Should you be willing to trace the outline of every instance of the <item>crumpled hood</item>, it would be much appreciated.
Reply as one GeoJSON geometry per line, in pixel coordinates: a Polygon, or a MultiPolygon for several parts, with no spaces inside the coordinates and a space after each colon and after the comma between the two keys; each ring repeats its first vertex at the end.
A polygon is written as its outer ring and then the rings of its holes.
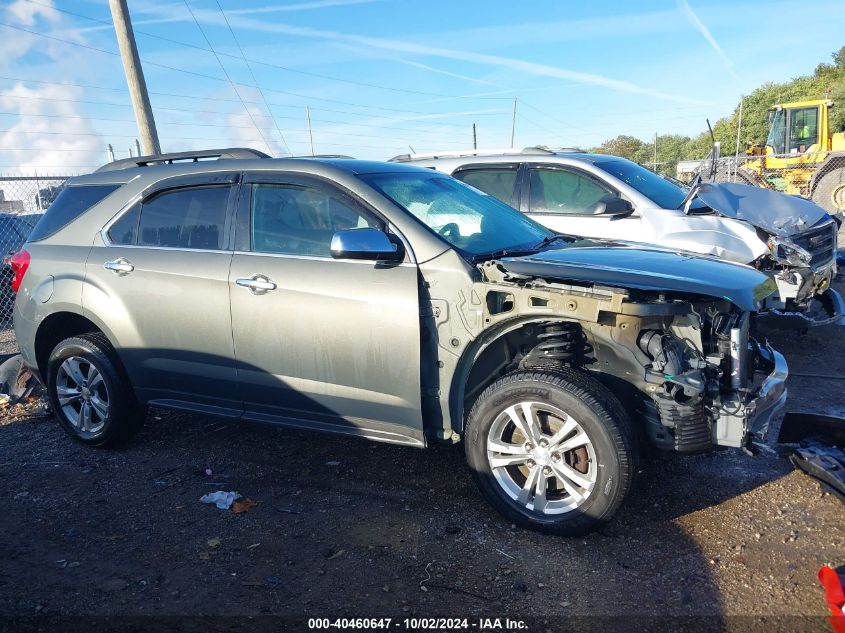
{"type": "Polygon", "coordinates": [[[766,275],[749,266],[719,260],[714,258],[620,245],[597,245],[585,241],[583,246],[575,245],[521,257],[505,258],[498,260],[505,270],[514,274],[553,280],[585,282],[622,288],[697,294],[729,300],[742,309],[749,311],[756,311],[758,302],[776,290],[776,283],[766,275]]]}
{"type": "Polygon", "coordinates": [[[763,188],[734,183],[702,183],[696,196],[711,209],[726,217],[742,220],[777,236],[784,237],[799,233],[830,217],[821,207],[806,199],[763,188]]]}

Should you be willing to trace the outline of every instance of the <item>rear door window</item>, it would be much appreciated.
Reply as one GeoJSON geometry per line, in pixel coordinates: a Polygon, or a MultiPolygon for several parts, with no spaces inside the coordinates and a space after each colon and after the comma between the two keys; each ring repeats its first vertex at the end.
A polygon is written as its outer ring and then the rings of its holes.
{"type": "Polygon", "coordinates": [[[120,235],[114,228],[123,218],[113,225],[109,235],[122,240],[137,239],[137,244],[141,246],[162,247],[185,249],[222,250],[225,243],[227,207],[231,186],[194,187],[162,192],[142,203],[137,233],[137,238],[131,234],[131,218],[118,229],[124,231],[120,235]]]}
{"type": "Polygon", "coordinates": [[[517,167],[492,167],[490,168],[473,168],[460,170],[454,173],[454,177],[488,194],[509,205],[514,206],[514,196],[517,173],[517,167]]]}
{"type": "Polygon", "coordinates": [[[565,169],[548,169],[540,168],[530,170],[529,190],[529,213],[560,214],[590,214],[596,203],[603,197],[611,193],[610,189],[601,185],[594,179],[584,174],[565,169]]]}
{"type": "Polygon", "coordinates": [[[98,203],[122,185],[116,184],[107,185],[90,185],[68,186],[61,191],[36,225],[29,237],[29,241],[38,241],[46,238],[54,234],[84,213],[87,210],[98,203]]]}

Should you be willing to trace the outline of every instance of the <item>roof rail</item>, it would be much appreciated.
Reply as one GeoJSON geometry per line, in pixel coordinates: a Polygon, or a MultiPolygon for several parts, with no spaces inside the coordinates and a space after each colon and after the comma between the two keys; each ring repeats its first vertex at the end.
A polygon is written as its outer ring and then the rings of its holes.
{"type": "Polygon", "coordinates": [[[474,156],[503,155],[551,155],[557,152],[576,152],[581,150],[571,148],[551,149],[545,146],[538,145],[521,149],[510,148],[502,149],[477,149],[450,151],[423,153],[415,153],[399,155],[390,159],[390,162],[407,162],[420,159],[450,158],[474,156]]]}
{"type": "Polygon", "coordinates": [[[350,159],[354,160],[356,158],[348,155],[338,154],[309,154],[305,155],[293,155],[287,156],[284,158],[299,159],[350,159]]]}
{"type": "Polygon", "coordinates": [[[178,162],[196,162],[207,159],[247,159],[270,158],[268,154],[257,150],[246,148],[226,148],[222,149],[214,149],[153,155],[134,157],[113,161],[100,167],[96,172],[101,172],[164,164],[172,164],[178,162]]]}

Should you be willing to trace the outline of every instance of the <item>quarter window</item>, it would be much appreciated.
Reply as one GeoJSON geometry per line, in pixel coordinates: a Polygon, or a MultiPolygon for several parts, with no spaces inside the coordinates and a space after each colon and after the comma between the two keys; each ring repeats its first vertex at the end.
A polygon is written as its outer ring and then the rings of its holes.
{"type": "Polygon", "coordinates": [[[140,217],[141,204],[137,203],[113,223],[108,232],[109,241],[115,245],[135,245],[137,241],[137,233],[139,217],[140,217]]]}
{"type": "Polygon", "coordinates": [[[144,201],[141,209],[137,240],[139,245],[188,249],[199,249],[218,250],[223,249],[227,203],[231,187],[227,186],[215,186],[211,187],[195,187],[164,192],[144,201]]]}
{"type": "Polygon", "coordinates": [[[469,169],[462,170],[453,174],[454,177],[509,205],[514,207],[514,194],[517,172],[515,168],[499,168],[469,169]]]}
{"type": "Polygon", "coordinates": [[[563,169],[531,169],[530,174],[530,180],[529,213],[577,214],[590,214],[596,203],[603,197],[611,193],[610,189],[599,184],[593,179],[586,175],[563,169]]]}
{"type": "Polygon", "coordinates": [[[317,188],[293,185],[258,184],[253,186],[251,202],[251,239],[253,252],[323,257],[330,258],[332,238],[336,231],[370,227],[380,228],[375,221],[343,197],[317,188]]]}

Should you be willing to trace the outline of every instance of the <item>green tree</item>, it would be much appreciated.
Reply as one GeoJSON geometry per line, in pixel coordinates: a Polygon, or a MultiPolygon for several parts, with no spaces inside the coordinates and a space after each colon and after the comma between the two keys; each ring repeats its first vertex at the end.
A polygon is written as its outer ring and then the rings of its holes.
{"type": "MultiPolygon", "coordinates": [[[[830,126],[833,132],[845,131],[845,45],[831,55],[833,63],[820,63],[811,75],[800,76],[783,83],[768,82],[757,88],[742,99],[742,126],[737,149],[737,136],[740,108],[738,103],[731,114],[712,123],[713,135],[720,143],[722,155],[732,155],[738,150],[741,154],[750,145],[764,145],[768,134],[768,112],[775,104],[796,101],[830,98],[836,106],[831,110],[830,126]]],[[[692,138],[678,135],[665,135],[657,137],[657,153],[658,171],[672,176],[678,161],[703,158],[710,151],[712,140],[708,130],[692,138]]],[[[633,136],[623,134],[606,141],[590,151],[624,157],[650,167],[654,164],[654,139],[642,140],[633,136]]]]}

